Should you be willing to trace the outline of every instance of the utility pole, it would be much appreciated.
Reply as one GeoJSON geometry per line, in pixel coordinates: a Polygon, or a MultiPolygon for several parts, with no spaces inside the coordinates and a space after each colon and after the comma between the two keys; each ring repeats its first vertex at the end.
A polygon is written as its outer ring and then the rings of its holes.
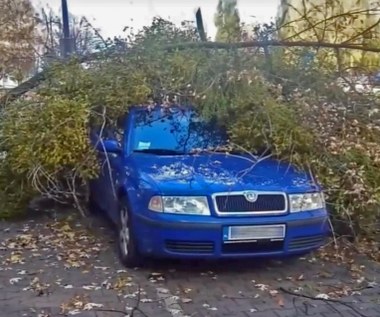
{"type": "Polygon", "coordinates": [[[74,52],[75,47],[74,38],[72,38],[70,33],[69,18],[69,14],[68,9],[67,0],[61,0],[62,13],[63,35],[63,36],[60,41],[62,54],[64,58],[66,58],[71,54],[74,52]]]}

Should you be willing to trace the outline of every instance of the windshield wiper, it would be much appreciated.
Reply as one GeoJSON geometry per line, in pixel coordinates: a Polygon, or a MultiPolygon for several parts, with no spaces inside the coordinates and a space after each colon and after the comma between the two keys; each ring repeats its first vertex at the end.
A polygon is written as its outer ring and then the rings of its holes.
{"type": "Polygon", "coordinates": [[[184,155],[185,153],[180,151],[169,149],[157,149],[151,148],[153,149],[142,149],[139,150],[137,149],[132,152],[142,153],[145,153],[161,155],[184,155]]]}
{"type": "Polygon", "coordinates": [[[222,153],[231,154],[235,154],[240,155],[238,154],[243,154],[244,152],[237,149],[216,148],[210,148],[208,149],[195,149],[191,151],[192,154],[203,153],[211,153],[209,154],[216,153],[222,153]]]}

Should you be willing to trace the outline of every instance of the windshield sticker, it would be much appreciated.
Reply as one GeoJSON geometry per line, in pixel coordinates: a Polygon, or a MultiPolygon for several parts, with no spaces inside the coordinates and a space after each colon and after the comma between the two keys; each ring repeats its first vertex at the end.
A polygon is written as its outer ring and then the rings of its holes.
{"type": "Polygon", "coordinates": [[[143,142],[139,141],[137,149],[139,150],[143,150],[148,149],[150,148],[151,142],[143,142]]]}

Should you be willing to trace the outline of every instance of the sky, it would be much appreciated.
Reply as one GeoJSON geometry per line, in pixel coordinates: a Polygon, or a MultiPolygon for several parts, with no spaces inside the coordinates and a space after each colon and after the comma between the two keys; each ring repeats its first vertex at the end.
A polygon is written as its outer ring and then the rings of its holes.
{"type": "MultiPolygon", "coordinates": [[[[184,20],[194,20],[196,8],[201,7],[204,22],[208,36],[214,37],[216,31],[213,20],[217,5],[218,0],[67,0],[70,13],[79,16],[86,16],[95,28],[101,28],[101,33],[103,37],[123,36],[123,27],[128,26],[138,29],[150,24],[154,16],[159,16],[169,20],[177,24],[184,20]]],[[[242,22],[251,23],[256,21],[261,22],[268,22],[276,16],[280,0],[237,0],[239,12],[242,22]]],[[[33,5],[44,6],[48,5],[57,12],[59,12],[61,0],[32,0],[33,5]]]]}

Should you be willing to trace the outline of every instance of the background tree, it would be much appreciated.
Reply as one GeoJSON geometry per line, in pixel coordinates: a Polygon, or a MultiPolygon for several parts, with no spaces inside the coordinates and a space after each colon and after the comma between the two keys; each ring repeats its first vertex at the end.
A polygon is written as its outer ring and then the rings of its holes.
{"type": "MultiPolygon", "coordinates": [[[[42,58],[41,62],[45,64],[55,60],[60,57],[61,53],[60,39],[62,38],[63,26],[61,16],[48,7],[49,8],[42,8],[39,14],[39,23],[43,37],[42,58]]],[[[75,54],[82,56],[88,54],[105,47],[110,43],[109,39],[107,40],[102,37],[99,30],[93,27],[93,25],[84,16],[78,17],[71,14],[69,16],[70,29],[75,42],[75,54]]]]}
{"type": "Polygon", "coordinates": [[[21,81],[33,68],[36,57],[36,53],[35,49],[38,44],[40,39],[37,27],[37,21],[34,8],[29,0],[0,0],[0,76],[13,76],[17,81],[21,81]]]}
{"type": "MultiPolygon", "coordinates": [[[[347,43],[375,47],[380,46],[380,6],[379,1],[367,0],[350,1],[330,0],[311,1],[303,0],[282,0],[277,18],[280,39],[288,41],[309,41],[335,43],[347,43]]],[[[376,53],[357,51],[340,51],[340,62],[347,67],[353,67],[370,66],[375,69],[380,66],[380,55],[376,53]]],[[[337,63],[335,53],[331,51],[320,50],[318,56],[325,62],[330,62],[337,63]]]]}
{"type": "Polygon", "coordinates": [[[225,42],[232,42],[239,41],[241,38],[240,17],[237,8],[237,0],[219,0],[214,20],[217,30],[216,37],[216,41],[225,42]]]}

